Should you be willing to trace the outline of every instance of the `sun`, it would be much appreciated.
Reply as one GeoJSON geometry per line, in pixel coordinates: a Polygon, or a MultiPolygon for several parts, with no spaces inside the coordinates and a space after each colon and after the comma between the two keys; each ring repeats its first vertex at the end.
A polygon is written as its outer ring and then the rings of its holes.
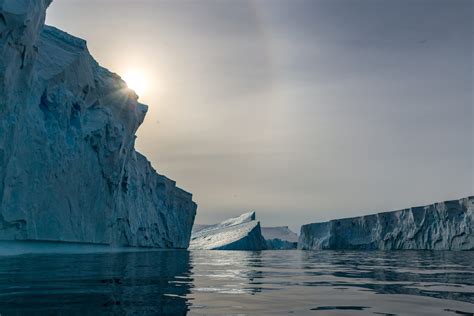
{"type": "Polygon", "coordinates": [[[126,72],[122,77],[123,79],[126,83],[129,88],[135,91],[138,96],[143,96],[147,89],[148,83],[146,79],[146,76],[141,72],[137,70],[133,70],[126,72]]]}

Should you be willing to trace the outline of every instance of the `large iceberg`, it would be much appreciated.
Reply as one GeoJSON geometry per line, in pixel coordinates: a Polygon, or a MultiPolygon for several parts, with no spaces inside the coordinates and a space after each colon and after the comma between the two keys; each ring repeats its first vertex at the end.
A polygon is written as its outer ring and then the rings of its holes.
{"type": "Polygon", "coordinates": [[[474,250],[474,196],[457,200],[447,201],[421,207],[413,207],[407,209],[364,216],[330,221],[321,223],[302,225],[298,246],[301,249],[376,249],[383,250],[406,249],[453,250],[474,250]]]}
{"type": "Polygon", "coordinates": [[[76,242],[108,245],[171,248],[187,248],[197,206],[192,200],[192,195],[176,187],[175,182],[156,173],[145,157],[134,150],[135,133],[145,116],[148,107],[137,102],[137,96],[119,76],[99,66],[89,53],[85,41],[50,26],[44,26],[45,12],[51,0],[2,0],[0,6],[0,240],[22,240],[76,242]]]}
{"type": "Polygon", "coordinates": [[[238,217],[229,219],[214,225],[201,225],[193,231],[189,248],[194,249],[223,250],[262,250],[266,248],[266,243],[261,233],[261,229],[259,221],[256,220],[255,212],[249,212],[243,214],[238,217]]]}
{"type": "Polygon", "coordinates": [[[262,227],[262,234],[266,241],[267,249],[280,250],[297,249],[298,235],[290,230],[288,226],[280,226],[278,227],[262,227]]]}

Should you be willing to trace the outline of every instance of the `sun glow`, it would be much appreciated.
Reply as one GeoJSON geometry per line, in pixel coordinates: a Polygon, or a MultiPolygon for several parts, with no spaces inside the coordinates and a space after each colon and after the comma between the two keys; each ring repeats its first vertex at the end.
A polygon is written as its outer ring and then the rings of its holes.
{"type": "Polygon", "coordinates": [[[122,78],[126,82],[128,87],[136,92],[139,97],[142,97],[146,91],[148,86],[148,81],[147,83],[146,77],[142,72],[135,70],[131,71],[129,71],[124,74],[122,78]]]}

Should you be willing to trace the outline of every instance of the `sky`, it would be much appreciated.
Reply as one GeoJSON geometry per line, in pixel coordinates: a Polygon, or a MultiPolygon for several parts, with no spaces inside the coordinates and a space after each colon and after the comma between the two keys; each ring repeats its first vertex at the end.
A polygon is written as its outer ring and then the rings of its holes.
{"type": "Polygon", "coordinates": [[[298,232],[301,224],[398,209],[474,195],[473,22],[473,0],[414,0],[408,1],[360,0],[176,1],[142,0],[55,0],[48,11],[47,23],[87,40],[90,52],[101,65],[122,75],[134,73],[145,83],[139,101],[149,105],[149,112],[138,132],[136,146],[152,163],[158,172],[176,180],[179,186],[192,193],[198,205],[197,223],[213,223],[254,209],[263,226],[288,226],[298,232]]]}

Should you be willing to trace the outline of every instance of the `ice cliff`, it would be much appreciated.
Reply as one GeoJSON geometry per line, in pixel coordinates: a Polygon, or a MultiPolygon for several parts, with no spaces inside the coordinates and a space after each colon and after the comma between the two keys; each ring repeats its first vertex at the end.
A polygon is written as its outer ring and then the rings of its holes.
{"type": "Polygon", "coordinates": [[[259,221],[256,220],[255,212],[250,212],[242,214],[238,217],[229,219],[214,225],[201,225],[193,231],[189,249],[229,250],[261,250],[266,248],[266,243],[261,233],[261,229],[259,221]]]}
{"type": "Polygon", "coordinates": [[[267,249],[279,250],[296,249],[298,240],[298,235],[289,229],[288,226],[281,226],[279,227],[262,227],[262,234],[266,241],[267,249]]]}
{"type": "Polygon", "coordinates": [[[174,248],[187,248],[196,210],[191,194],[177,188],[174,181],[156,173],[146,158],[134,150],[135,132],[144,119],[148,107],[137,102],[137,97],[117,75],[99,66],[89,53],[85,41],[49,26],[44,26],[45,12],[51,0],[0,0],[0,240],[26,240],[75,242],[127,246],[174,248]]]}
{"type": "Polygon", "coordinates": [[[474,250],[474,196],[457,200],[447,201],[425,206],[352,218],[343,219],[320,223],[309,224],[302,226],[298,245],[299,249],[378,249],[382,250],[407,249],[452,250],[474,250]]]}

